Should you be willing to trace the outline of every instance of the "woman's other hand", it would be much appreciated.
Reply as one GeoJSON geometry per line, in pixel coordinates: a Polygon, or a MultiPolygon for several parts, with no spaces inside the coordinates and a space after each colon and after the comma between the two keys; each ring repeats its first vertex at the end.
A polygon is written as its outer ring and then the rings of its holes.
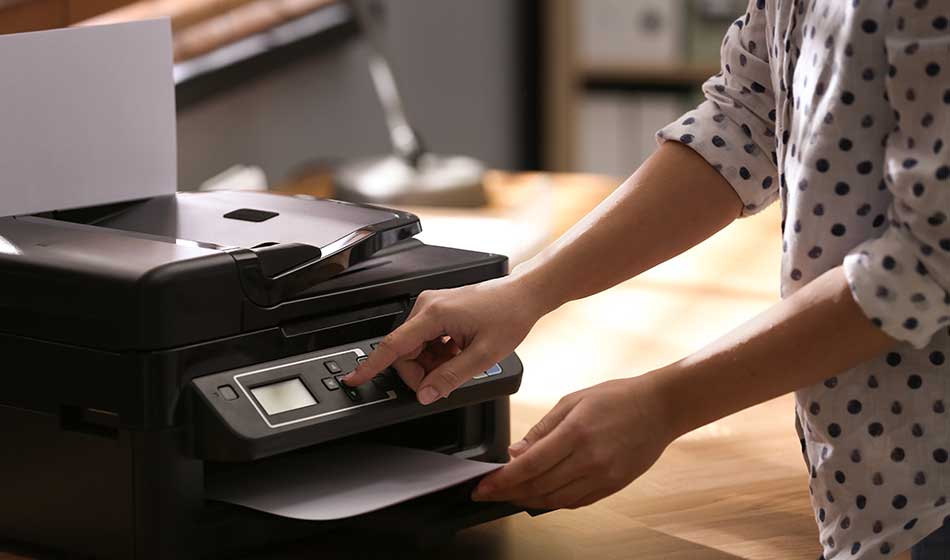
{"type": "Polygon", "coordinates": [[[511,462],[482,480],[472,495],[476,501],[508,501],[530,508],[552,509],[581,507],[597,501],[624,488],[648,469],[675,437],[651,375],[640,377],[609,381],[566,396],[519,441],[510,446],[511,462]]]}

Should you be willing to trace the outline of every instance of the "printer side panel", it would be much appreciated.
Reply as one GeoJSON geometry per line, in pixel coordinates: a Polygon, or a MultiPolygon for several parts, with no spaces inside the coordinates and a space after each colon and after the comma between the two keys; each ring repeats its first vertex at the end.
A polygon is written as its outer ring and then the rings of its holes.
{"type": "Polygon", "coordinates": [[[104,558],[124,559],[135,558],[133,528],[135,519],[132,472],[133,457],[129,433],[105,434],[64,429],[59,415],[0,405],[0,423],[6,427],[0,435],[0,443],[5,455],[0,464],[0,538],[104,558]]]}
{"type": "Polygon", "coordinates": [[[176,394],[177,379],[171,370],[156,376],[144,354],[107,352],[0,334],[0,352],[6,359],[0,381],[0,438],[0,538],[106,559],[145,560],[184,557],[186,526],[193,523],[203,505],[203,463],[182,453],[185,429],[164,411],[176,394]]]}
{"type": "Polygon", "coordinates": [[[185,437],[183,427],[169,429],[134,431],[129,434],[134,452],[132,469],[134,473],[133,489],[135,498],[134,556],[135,560],[160,560],[194,558],[201,546],[195,542],[195,527],[201,526],[204,507],[204,462],[187,456],[181,452],[185,437]]]}

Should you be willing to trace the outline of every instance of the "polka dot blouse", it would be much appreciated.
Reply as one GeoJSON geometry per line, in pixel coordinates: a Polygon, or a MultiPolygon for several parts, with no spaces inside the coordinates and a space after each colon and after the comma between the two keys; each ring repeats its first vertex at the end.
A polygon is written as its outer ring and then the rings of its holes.
{"type": "Polygon", "coordinates": [[[810,476],[810,489],[825,559],[891,558],[936,530],[950,513],[950,331],[950,145],[950,52],[950,0],[752,0],[746,13],[730,27],[721,49],[722,72],[704,84],[705,102],[657,133],[661,141],[677,141],[694,149],[729,181],[751,215],[780,198],[783,215],[782,295],[787,296],[831,268],[842,265],[854,298],[872,322],[902,343],[890,353],[795,394],[798,424],[810,476]]]}

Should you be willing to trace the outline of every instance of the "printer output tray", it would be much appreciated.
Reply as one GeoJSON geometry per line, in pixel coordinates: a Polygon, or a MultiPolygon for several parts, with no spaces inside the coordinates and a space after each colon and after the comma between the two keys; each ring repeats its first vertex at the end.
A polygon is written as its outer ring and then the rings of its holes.
{"type": "Polygon", "coordinates": [[[322,558],[417,558],[420,551],[443,545],[459,531],[524,511],[521,507],[507,503],[473,502],[469,497],[477,481],[471,481],[374,512],[343,520],[315,522],[288,519],[246,508],[218,502],[208,503],[205,512],[210,523],[202,526],[200,542],[194,544],[204,558],[220,558],[262,549],[279,543],[282,552],[292,553],[294,549],[319,551],[322,558]]]}

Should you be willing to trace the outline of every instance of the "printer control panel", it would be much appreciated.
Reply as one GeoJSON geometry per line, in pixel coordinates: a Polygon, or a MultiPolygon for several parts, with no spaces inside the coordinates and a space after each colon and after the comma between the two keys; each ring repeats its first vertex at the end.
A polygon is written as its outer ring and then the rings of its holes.
{"type": "Polygon", "coordinates": [[[233,375],[233,383],[218,387],[218,393],[224,392],[227,401],[227,389],[233,386],[238,398],[245,397],[269,428],[276,428],[364,407],[398,398],[394,390],[398,377],[390,370],[375,377],[372,382],[359,387],[349,387],[340,380],[367,357],[361,348],[305,358],[233,375]]]}
{"type": "Polygon", "coordinates": [[[211,418],[228,427],[220,433],[235,433],[245,440],[287,439],[288,432],[304,430],[317,439],[332,439],[396,421],[507,395],[515,392],[520,384],[521,364],[514,355],[493,366],[458,389],[448,398],[426,407],[419,404],[413,391],[406,386],[393,369],[389,368],[361,386],[349,387],[340,379],[358,366],[378,344],[378,338],[352,344],[195,378],[192,383],[211,418]]]}

